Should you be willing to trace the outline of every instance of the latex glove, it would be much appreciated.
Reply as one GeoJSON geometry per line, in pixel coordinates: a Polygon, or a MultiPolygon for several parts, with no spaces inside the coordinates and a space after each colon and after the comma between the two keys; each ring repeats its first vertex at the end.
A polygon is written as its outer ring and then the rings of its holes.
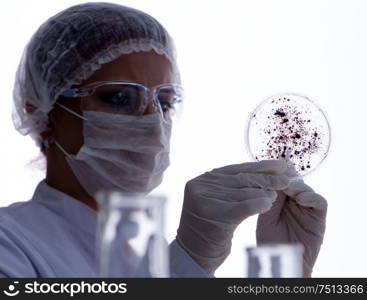
{"type": "Polygon", "coordinates": [[[285,175],[276,175],[284,173],[287,167],[284,161],[274,160],[253,162],[227,166],[207,172],[191,180],[186,184],[181,218],[176,240],[196,262],[211,275],[230,253],[233,232],[240,223],[249,216],[269,210],[277,196],[276,190],[283,190],[289,183],[289,178],[285,175]]]}
{"type": "MultiPolygon", "coordinates": [[[[312,188],[305,184],[303,180],[299,177],[297,180],[291,181],[288,187],[282,191],[278,191],[278,196],[271,209],[265,213],[259,215],[256,228],[257,245],[273,243],[298,243],[302,244],[304,248],[303,265],[303,272],[305,277],[311,276],[312,270],[320,249],[323,240],[325,229],[325,222],[327,211],[327,201],[320,195],[314,192],[312,188]]],[[[294,168],[290,168],[285,172],[289,175],[297,175],[294,168]]]]}

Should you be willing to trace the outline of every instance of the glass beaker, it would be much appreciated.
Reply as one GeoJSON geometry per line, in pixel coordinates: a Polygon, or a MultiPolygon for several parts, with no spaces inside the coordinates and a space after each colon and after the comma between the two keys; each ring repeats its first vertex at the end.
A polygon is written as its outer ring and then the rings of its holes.
{"type": "Polygon", "coordinates": [[[138,194],[127,195],[119,192],[99,192],[96,197],[99,204],[98,219],[97,250],[99,262],[99,275],[102,277],[169,277],[169,272],[168,245],[164,237],[164,209],[166,198],[161,195],[150,195],[146,196],[138,194]]]}
{"type": "Polygon", "coordinates": [[[303,246],[296,244],[293,245],[289,244],[270,244],[257,247],[250,247],[246,248],[247,260],[247,277],[273,277],[277,278],[286,277],[302,277],[303,273],[302,267],[303,265],[303,246]]]}

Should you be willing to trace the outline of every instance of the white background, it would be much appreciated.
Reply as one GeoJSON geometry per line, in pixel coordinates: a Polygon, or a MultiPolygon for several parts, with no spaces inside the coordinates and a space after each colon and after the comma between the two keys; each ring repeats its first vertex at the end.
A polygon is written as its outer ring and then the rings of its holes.
{"type": "MultiPolygon", "coordinates": [[[[167,210],[167,234],[170,239],[174,238],[179,219],[185,182],[204,172],[224,165],[248,161],[244,143],[244,131],[247,117],[259,102],[272,94],[287,91],[304,94],[316,100],[326,112],[332,128],[332,146],[328,157],[322,166],[305,181],[328,200],[329,208],[325,240],[314,270],[314,276],[367,276],[367,238],[365,232],[367,225],[366,168],[367,76],[367,1],[347,0],[306,0],[196,1],[125,0],[119,3],[146,11],[159,20],[168,30],[176,41],[183,82],[187,98],[184,114],[175,129],[172,144],[172,165],[166,173],[164,182],[157,190],[166,192],[171,197],[167,210]]],[[[26,42],[42,22],[55,13],[80,1],[31,1],[9,0],[0,2],[0,102],[0,168],[1,206],[30,199],[36,185],[44,176],[35,163],[26,165],[38,155],[38,150],[30,138],[19,135],[13,128],[11,120],[12,90],[16,68],[26,42]]],[[[244,221],[235,233],[232,254],[218,270],[216,276],[244,276],[244,262],[243,247],[255,244],[256,216],[244,221]]]]}

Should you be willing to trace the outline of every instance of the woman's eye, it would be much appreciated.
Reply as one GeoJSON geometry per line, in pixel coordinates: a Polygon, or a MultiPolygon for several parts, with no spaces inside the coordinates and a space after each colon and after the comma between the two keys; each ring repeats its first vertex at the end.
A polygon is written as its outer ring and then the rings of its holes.
{"type": "Polygon", "coordinates": [[[165,112],[169,110],[174,108],[173,104],[172,103],[168,101],[164,101],[160,100],[160,104],[163,112],[165,112]]]}
{"type": "Polygon", "coordinates": [[[179,102],[180,102],[179,96],[173,91],[170,89],[161,89],[158,95],[158,99],[161,106],[163,112],[166,112],[170,110],[173,111],[175,110],[175,104],[179,102]]]}
{"type": "Polygon", "coordinates": [[[116,91],[118,92],[112,91],[110,92],[104,92],[99,94],[98,97],[99,99],[108,104],[117,105],[119,106],[124,105],[130,105],[132,100],[130,96],[125,93],[121,91],[116,91]]]}

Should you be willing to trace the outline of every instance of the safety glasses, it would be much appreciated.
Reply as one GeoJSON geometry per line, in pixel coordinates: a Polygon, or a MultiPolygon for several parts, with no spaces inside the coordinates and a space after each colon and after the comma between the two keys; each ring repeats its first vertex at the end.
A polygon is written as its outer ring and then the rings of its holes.
{"type": "Polygon", "coordinates": [[[136,115],[142,115],[147,111],[148,105],[151,110],[149,113],[156,112],[160,112],[166,120],[172,117],[177,111],[183,100],[184,92],[181,86],[177,84],[162,84],[149,88],[141,84],[122,81],[102,81],[93,83],[77,88],[71,88],[64,91],[61,95],[67,98],[81,98],[81,110],[88,110],[105,112],[117,114],[136,115]]]}

